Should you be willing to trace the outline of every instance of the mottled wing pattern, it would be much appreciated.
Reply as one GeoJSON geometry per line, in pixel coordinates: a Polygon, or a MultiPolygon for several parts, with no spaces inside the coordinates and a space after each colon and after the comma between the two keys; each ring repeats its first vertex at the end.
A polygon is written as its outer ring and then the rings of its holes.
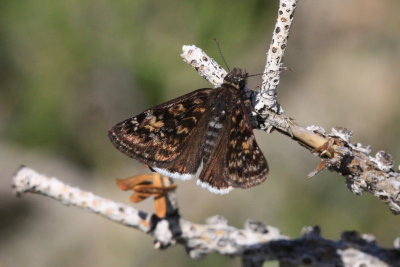
{"type": "Polygon", "coordinates": [[[242,99],[238,99],[236,104],[233,109],[230,117],[231,123],[229,131],[229,141],[226,162],[228,173],[227,181],[232,187],[247,188],[258,185],[266,179],[269,170],[267,162],[263,154],[256,141],[249,116],[250,112],[242,99]]]}
{"type": "Polygon", "coordinates": [[[173,178],[188,179],[193,178],[200,169],[198,184],[215,193],[227,193],[234,187],[246,188],[258,185],[266,179],[268,172],[268,164],[256,142],[250,119],[250,109],[244,93],[245,81],[249,74],[239,69],[233,69],[224,79],[224,83],[217,89],[200,89],[147,110],[136,116],[115,125],[109,132],[109,137],[116,148],[129,156],[146,164],[159,173],[173,178]]]}
{"type": "Polygon", "coordinates": [[[204,142],[204,133],[207,122],[207,110],[209,103],[209,96],[213,93],[213,89],[208,88],[197,90],[188,94],[147,110],[140,114],[115,125],[109,132],[109,137],[116,148],[131,157],[139,160],[152,167],[157,171],[174,178],[190,179],[194,176],[200,164],[202,151],[200,148],[204,142]]]}
{"type": "Polygon", "coordinates": [[[266,179],[268,172],[268,167],[267,162],[256,142],[249,116],[250,111],[245,104],[240,91],[230,88],[220,88],[214,96],[216,105],[215,108],[218,112],[211,111],[211,115],[207,126],[206,139],[203,149],[203,169],[199,176],[198,184],[214,193],[227,193],[235,187],[246,188],[257,185],[266,179]]]}

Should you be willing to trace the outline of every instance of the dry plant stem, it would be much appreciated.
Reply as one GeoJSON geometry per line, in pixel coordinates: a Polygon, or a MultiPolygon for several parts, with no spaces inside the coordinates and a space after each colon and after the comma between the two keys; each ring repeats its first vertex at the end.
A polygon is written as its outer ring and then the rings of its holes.
{"type": "Polygon", "coordinates": [[[263,81],[260,92],[257,96],[255,108],[261,112],[265,110],[271,110],[277,113],[282,113],[283,111],[279,106],[277,102],[277,89],[280,79],[280,74],[282,67],[282,60],[287,44],[290,29],[294,16],[294,12],[297,5],[297,0],[281,0],[278,11],[278,15],[271,42],[269,49],[267,52],[267,57],[265,69],[262,78],[263,81]]]}
{"type": "Polygon", "coordinates": [[[373,236],[367,235],[359,235],[355,232],[344,232],[340,241],[333,241],[322,238],[318,227],[307,227],[303,229],[301,238],[292,239],[280,234],[279,229],[254,221],[247,221],[243,230],[228,225],[227,220],[221,216],[214,216],[206,220],[206,224],[196,224],[180,218],[177,212],[168,214],[166,219],[155,219],[155,216],[114,201],[103,198],[77,188],[65,184],[53,177],[47,177],[27,167],[22,167],[13,178],[13,187],[17,194],[33,193],[49,197],[59,201],[66,205],[71,205],[88,210],[123,225],[134,228],[151,235],[155,238],[155,248],[164,248],[176,244],[183,245],[191,258],[198,259],[210,253],[242,257],[244,266],[262,266],[262,262],[277,260],[284,266],[298,266],[305,263],[311,266],[361,266],[362,263],[364,267],[374,266],[381,267],[394,266],[400,262],[400,239],[395,239],[395,249],[383,249],[376,245],[373,236]]]}

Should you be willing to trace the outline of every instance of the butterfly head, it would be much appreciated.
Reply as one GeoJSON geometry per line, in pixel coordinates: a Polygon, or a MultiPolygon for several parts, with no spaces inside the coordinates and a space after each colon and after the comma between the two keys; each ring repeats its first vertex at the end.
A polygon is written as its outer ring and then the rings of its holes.
{"type": "Polygon", "coordinates": [[[241,69],[237,68],[233,68],[225,77],[224,80],[224,84],[226,84],[234,87],[237,89],[242,90],[244,89],[246,85],[246,82],[248,75],[249,74],[245,71],[241,69]]]}

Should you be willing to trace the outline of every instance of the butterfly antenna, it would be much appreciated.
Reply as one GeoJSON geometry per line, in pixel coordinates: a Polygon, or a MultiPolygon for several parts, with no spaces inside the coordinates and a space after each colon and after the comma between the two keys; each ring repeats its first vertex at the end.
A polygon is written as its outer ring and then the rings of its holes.
{"type": "Polygon", "coordinates": [[[215,41],[219,51],[221,57],[229,72],[230,72],[230,69],[223,55],[218,39],[214,38],[213,40],[215,41]]]}
{"type": "MultiPolygon", "coordinates": [[[[287,71],[292,71],[292,69],[288,67],[280,67],[278,71],[280,72],[287,71]]],[[[256,74],[249,75],[246,77],[260,76],[264,74],[265,73],[260,73],[256,74]]]]}
{"type": "Polygon", "coordinates": [[[263,75],[263,73],[260,73],[256,74],[248,75],[247,77],[259,76],[263,75]]]}

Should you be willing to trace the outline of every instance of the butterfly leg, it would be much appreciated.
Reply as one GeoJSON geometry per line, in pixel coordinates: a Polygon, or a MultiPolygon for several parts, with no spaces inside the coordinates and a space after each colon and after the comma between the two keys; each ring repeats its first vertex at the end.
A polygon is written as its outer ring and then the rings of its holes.
{"type": "MultiPolygon", "coordinates": [[[[176,189],[176,185],[169,183],[169,185],[164,181],[164,177],[157,173],[153,173],[151,174],[143,174],[126,178],[127,179],[117,179],[116,182],[119,188],[124,191],[131,190],[135,193],[130,197],[130,200],[135,203],[140,202],[149,197],[153,195],[154,197],[154,206],[156,215],[160,218],[165,217],[167,210],[167,203],[166,194],[171,191],[176,189]]],[[[169,178],[166,179],[170,180],[169,178]]]]}
{"type": "Polygon", "coordinates": [[[327,142],[315,149],[310,152],[316,153],[320,153],[318,154],[323,158],[319,164],[314,171],[307,175],[309,179],[325,169],[335,164],[336,159],[335,158],[335,146],[338,145],[335,140],[334,138],[329,137],[327,142]]]}
{"type": "Polygon", "coordinates": [[[321,157],[331,158],[334,156],[335,152],[334,145],[336,145],[335,140],[334,138],[329,138],[327,139],[329,140],[319,147],[311,151],[314,153],[316,152],[320,154],[321,157]]]}

